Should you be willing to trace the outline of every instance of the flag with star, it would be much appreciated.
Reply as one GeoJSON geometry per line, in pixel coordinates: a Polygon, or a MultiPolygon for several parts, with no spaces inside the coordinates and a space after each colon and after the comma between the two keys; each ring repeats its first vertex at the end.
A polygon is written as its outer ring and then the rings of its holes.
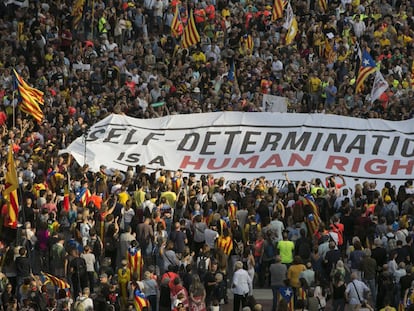
{"type": "Polygon", "coordinates": [[[356,83],[356,93],[361,93],[363,86],[364,82],[370,74],[376,72],[376,63],[368,52],[368,51],[364,50],[362,54],[362,59],[357,78],[356,83]]]}
{"type": "Polygon", "coordinates": [[[279,301],[283,300],[282,299],[287,303],[288,309],[290,311],[294,311],[294,296],[293,289],[290,287],[280,287],[279,290],[279,301]]]}
{"type": "Polygon", "coordinates": [[[143,258],[142,254],[141,249],[133,245],[130,245],[128,249],[127,254],[128,268],[130,269],[131,273],[131,279],[134,275],[137,279],[138,280],[142,280],[143,274],[144,261],[143,258]]]}

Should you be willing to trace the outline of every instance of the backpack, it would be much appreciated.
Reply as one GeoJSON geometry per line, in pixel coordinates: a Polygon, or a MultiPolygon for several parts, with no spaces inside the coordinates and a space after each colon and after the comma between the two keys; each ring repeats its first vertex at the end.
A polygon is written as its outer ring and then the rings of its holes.
{"type": "Polygon", "coordinates": [[[208,257],[206,256],[201,255],[197,266],[197,270],[199,275],[204,276],[206,274],[207,270],[207,261],[208,257]]]}
{"type": "Polygon", "coordinates": [[[101,241],[99,237],[97,236],[95,240],[90,240],[90,242],[89,243],[93,253],[95,255],[96,259],[99,259],[101,257],[102,253],[101,241]]]}
{"type": "Polygon", "coordinates": [[[274,258],[276,254],[276,250],[275,245],[271,240],[266,240],[264,248],[264,252],[267,258],[272,259],[274,258]]]}
{"type": "Polygon", "coordinates": [[[86,311],[86,309],[83,303],[84,300],[77,300],[74,304],[73,311],[86,311]]]}
{"type": "Polygon", "coordinates": [[[239,241],[235,240],[233,242],[234,247],[233,248],[235,255],[242,257],[244,252],[244,244],[242,240],[239,241]]]}
{"type": "Polygon", "coordinates": [[[87,271],[86,265],[86,261],[82,258],[80,257],[78,257],[74,259],[75,262],[76,272],[80,274],[85,274],[87,271]]]}
{"type": "Polygon", "coordinates": [[[255,242],[257,238],[258,229],[258,225],[256,222],[255,224],[251,224],[249,225],[248,236],[249,243],[251,244],[255,242]]]}
{"type": "Polygon", "coordinates": [[[105,240],[105,250],[111,252],[115,251],[117,247],[117,244],[114,238],[112,237],[106,237],[105,240]]]}

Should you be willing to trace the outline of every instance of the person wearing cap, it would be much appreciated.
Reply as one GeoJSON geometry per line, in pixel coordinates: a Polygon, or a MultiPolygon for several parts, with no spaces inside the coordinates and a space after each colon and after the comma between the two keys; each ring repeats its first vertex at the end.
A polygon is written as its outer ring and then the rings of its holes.
{"type": "Polygon", "coordinates": [[[106,273],[101,273],[99,276],[99,282],[98,286],[97,295],[94,301],[96,308],[96,310],[106,310],[106,306],[108,301],[109,301],[110,290],[110,286],[108,276],[106,273]]]}
{"type": "Polygon", "coordinates": [[[396,203],[392,201],[392,199],[390,195],[386,195],[384,199],[384,205],[381,211],[381,215],[385,217],[387,222],[387,225],[391,225],[399,215],[399,211],[398,207],[396,203]]]}

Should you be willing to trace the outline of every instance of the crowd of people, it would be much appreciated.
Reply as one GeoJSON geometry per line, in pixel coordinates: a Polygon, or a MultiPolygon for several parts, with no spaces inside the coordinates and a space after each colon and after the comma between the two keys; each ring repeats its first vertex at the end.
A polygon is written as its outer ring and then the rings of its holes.
{"type": "Polygon", "coordinates": [[[284,18],[273,20],[271,2],[211,0],[188,2],[158,0],[132,1],[28,1],[13,0],[0,2],[0,75],[2,166],[2,184],[3,189],[8,145],[13,147],[19,180],[19,228],[8,229],[8,203],[2,200],[1,306],[3,310],[195,310],[219,310],[232,298],[235,311],[244,308],[263,310],[252,295],[253,287],[271,287],[274,297],[273,310],[298,309],[323,310],[329,300],[334,310],[344,310],[346,301],[356,309],[394,310],[398,307],[410,310],[414,300],[412,226],[414,201],[411,180],[397,189],[387,182],[383,188],[374,183],[365,183],[350,190],[339,177],[295,183],[287,180],[287,187],[280,189],[270,186],[264,178],[230,184],[218,176],[184,176],[180,170],[147,172],[144,166],[109,173],[106,166],[95,172],[56,152],[86,133],[89,126],[113,112],[140,118],[153,118],[175,114],[226,111],[263,112],[262,94],[282,96],[288,99],[288,113],[327,113],[365,118],[380,118],[397,121],[413,118],[413,2],[405,0],[386,1],[328,1],[327,6],[313,0],[291,3],[299,28],[293,44],[285,45],[284,18]],[[14,94],[13,69],[28,83],[44,92],[43,121],[39,124],[17,109],[19,98],[14,94]],[[357,46],[370,53],[389,84],[389,88],[373,103],[370,99],[373,76],[368,78],[361,93],[354,92],[359,65],[357,46]],[[201,39],[199,43],[186,49],[180,47],[180,37],[192,11],[201,39]],[[171,29],[176,9],[182,26],[171,29]]]}

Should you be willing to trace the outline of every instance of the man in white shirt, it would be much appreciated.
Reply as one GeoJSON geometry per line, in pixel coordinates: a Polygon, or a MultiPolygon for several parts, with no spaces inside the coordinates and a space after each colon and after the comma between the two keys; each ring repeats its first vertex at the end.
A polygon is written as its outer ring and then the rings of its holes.
{"type": "Polygon", "coordinates": [[[354,308],[358,305],[362,305],[362,304],[366,299],[364,298],[369,291],[369,289],[365,283],[359,280],[358,281],[357,272],[356,274],[355,272],[351,274],[351,279],[352,281],[347,285],[345,293],[347,298],[348,302],[352,308],[350,309],[356,309],[354,308]]]}
{"type": "Polygon", "coordinates": [[[244,308],[247,296],[252,293],[253,287],[252,280],[249,275],[247,271],[243,269],[243,264],[240,260],[235,263],[235,271],[233,276],[232,291],[234,295],[233,303],[234,307],[233,306],[233,311],[240,311],[240,305],[241,303],[244,308]]]}

